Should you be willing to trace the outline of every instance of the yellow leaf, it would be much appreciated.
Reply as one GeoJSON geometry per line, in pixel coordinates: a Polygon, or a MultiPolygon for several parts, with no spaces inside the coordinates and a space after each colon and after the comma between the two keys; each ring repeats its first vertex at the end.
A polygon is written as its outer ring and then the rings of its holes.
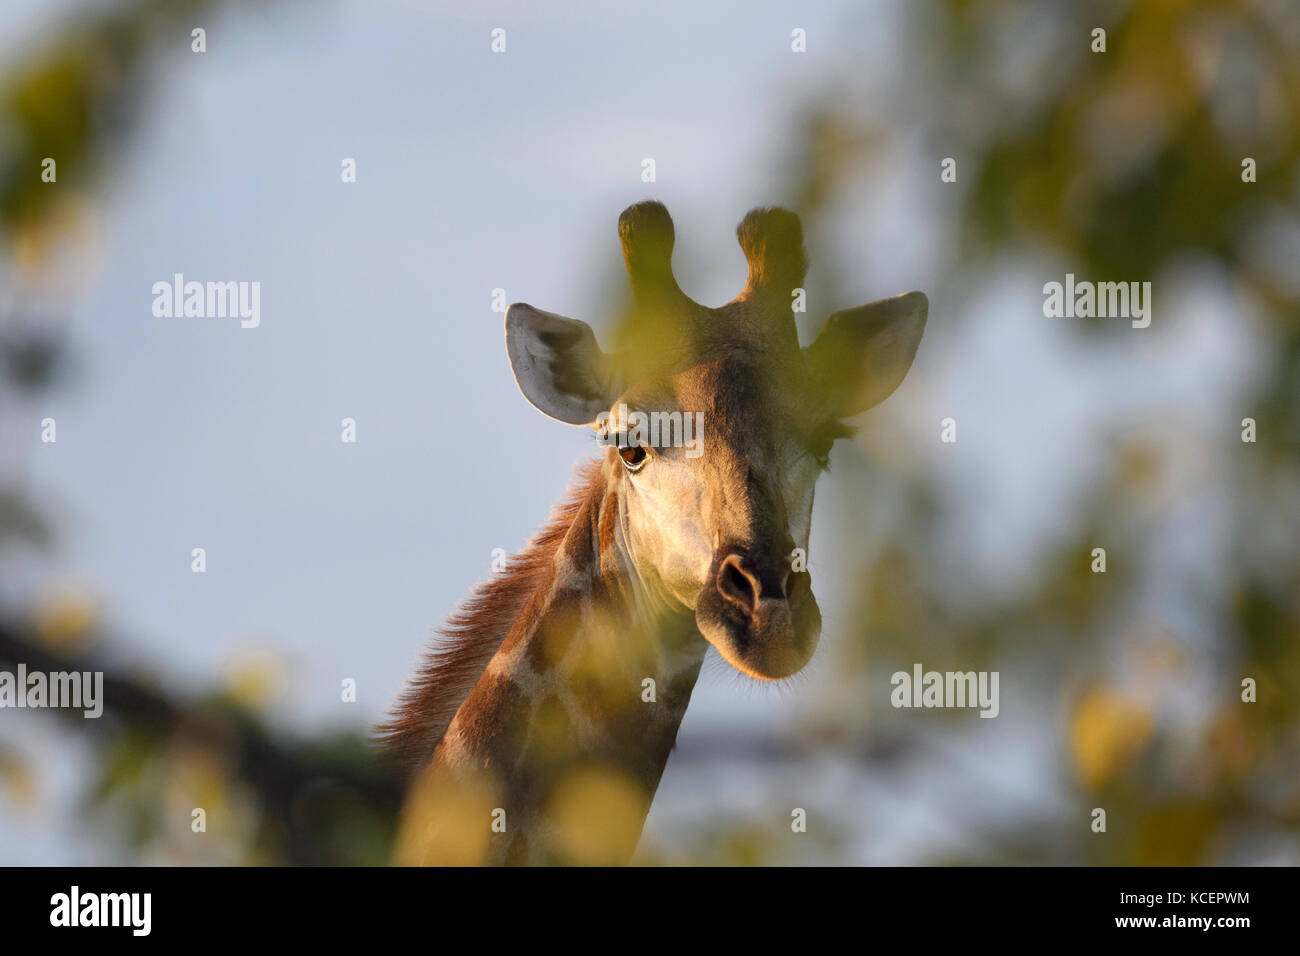
{"type": "Polygon", "coordinates": [[[1087,788],[1096,789],[1105,783],[1146,744],[1151,735],[1152,723],[1149,713],[1143,706],[1108,688],[1099,687],[1088,691],[1076,705],[1070,725],[1070,748],[1076,771],[1087,788]]]}

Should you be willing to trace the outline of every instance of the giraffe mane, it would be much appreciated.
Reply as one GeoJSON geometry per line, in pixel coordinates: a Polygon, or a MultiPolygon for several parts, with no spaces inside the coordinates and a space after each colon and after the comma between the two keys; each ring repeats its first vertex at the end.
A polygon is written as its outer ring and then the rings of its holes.
{"type": "Polygon", "coordinates": [[[510,559],[504,571],[475,587],[436,633],[443,639],[425,654],[420,666],[398,697],[387,720],[376,728],[375,735],[380,747],[409,772],[431,756],[460,707],[509,633],[517,626],[530,626],[525,615],[530,599],[542,592],[554,577],[556,558],[566,535],[601,478],[601,461],[595,458],[579,466],[567,496],[524,548],[510,559]]]}

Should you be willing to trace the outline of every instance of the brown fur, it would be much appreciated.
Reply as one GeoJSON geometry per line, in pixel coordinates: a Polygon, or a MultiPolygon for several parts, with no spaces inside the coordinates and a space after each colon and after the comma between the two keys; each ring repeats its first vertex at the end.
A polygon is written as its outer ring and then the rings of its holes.
{"type": "Polygon", "coordinates": [[[408,770],[416,769],[437,747],[461,704],[474,688],[494,654],[522,616],[531,597],[545,589],[555,574],[555,559],[565,537],[582,508],[589,503],[601,475],[598,459],[580,465],[567,497],[522,552],[512,558],[504,572],[485,583],[479,584],[438,631],[443,641],[426,655],[419,669],[400,696],[389,719],[376,729],[381,745],[408,770]]]}

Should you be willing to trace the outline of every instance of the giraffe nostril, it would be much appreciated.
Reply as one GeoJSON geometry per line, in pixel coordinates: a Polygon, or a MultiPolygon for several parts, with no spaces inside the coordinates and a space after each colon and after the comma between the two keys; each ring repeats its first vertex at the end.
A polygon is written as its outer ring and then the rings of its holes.
{"type": "Polygon", "coordinates": [[[739,557],[733,554],[723,560],[717,575],[717,588],[724,598],[740,606],[748,612],[754,608],[760,594],[759,584],[750,573],[746,571],[739,557]]]}

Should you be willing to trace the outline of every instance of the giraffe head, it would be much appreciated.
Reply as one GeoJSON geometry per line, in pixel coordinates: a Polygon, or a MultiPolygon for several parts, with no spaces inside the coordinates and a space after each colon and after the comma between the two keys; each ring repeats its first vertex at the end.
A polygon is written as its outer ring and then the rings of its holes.
{"type": "Polygon", "coordinates": [[[655,201],[630,206],[618,220],[634,300],[619,349],[605,354],[586,323],[516,303],[506,313],[506,344],[516,379],[525,397],[543,413],[566,423],[593,427],[606,443],[606,477],[619,499],[619,538],[638,577],[664,603],[693,613],[700,632],[734,667],[756,678],[778,679],[795,673],[809,661],[820,636],[821,619],[803,558],[807,553],[814,488],[835,439],[851,433],[844,421],[883,400],[898,386],[912,363],[926,321],[927,299],[916,291],[831,315],[813,344],[800,349],[792,308],[808,267],[799,220],[793,213],[777,208],[751,210],[736,230],[750,268],[747,285],[733,301],[717,309],[698,305],[682,292],[671,272],[674,229],[666,208],[655,201]]]}

